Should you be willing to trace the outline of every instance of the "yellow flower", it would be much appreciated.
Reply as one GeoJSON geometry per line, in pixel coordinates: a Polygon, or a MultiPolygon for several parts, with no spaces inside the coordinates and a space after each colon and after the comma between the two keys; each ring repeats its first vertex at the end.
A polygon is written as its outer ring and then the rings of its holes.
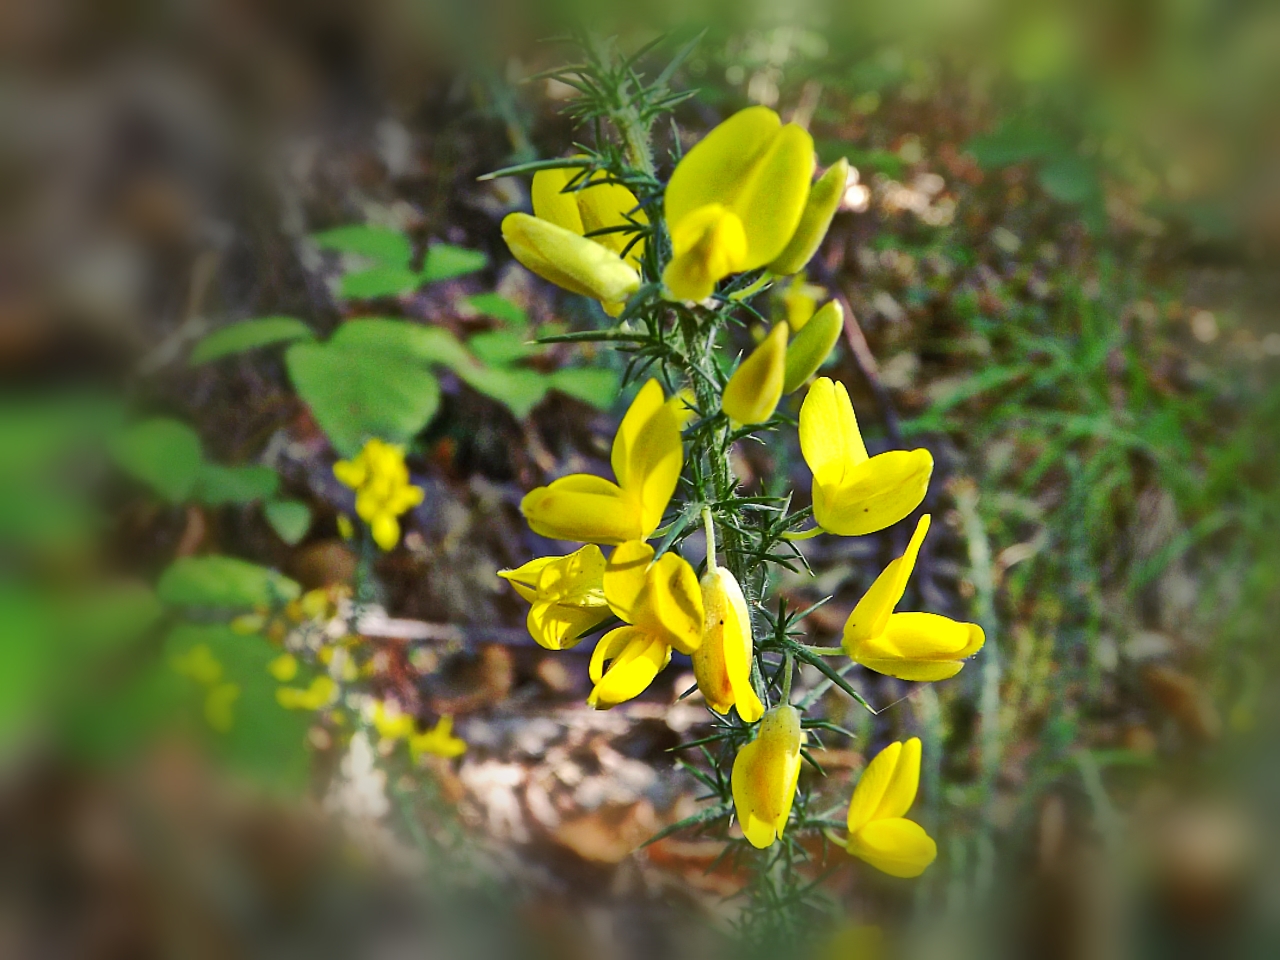
{"type": "Polygon", "coordinates": [[[430,730],[411,736],[408,740],[411,754],[416,761],[426,754],[450,759],[460,756],[466,752],[467,746],[466,742],[460,738],[452,735],[452,716],[447,714],[441,716],[436,725],[430,730]]]}
{"type": "Polygon", "coordinates": [[[215,684],[222,677],[222,666],[206,643],[192,645],[185,653],[172,658],[171,665],[174,671],[204,685],[215,684]]]}
{"type": "Polygon", "coordinates": [[[769,265],[770,272],[782,276],[799,273],[813,257],[826,235],[846,189],[849,166],[847,160],[841,158],[826,171],[812,187],[798,225],[786,247],[769,265]]]}
{"type": "Polygon", "coordinates": [[[598,171],[588,179],[589,186],[578,188],[582,170],[571,168],[557,168],[538,171],[533,177],[531,197],[535,216],[581,236],[603,230],[611,231],[588,238],[617,254],[639,270],[645,250],[644,238],[636,239],[634,231],[617,228],[648,225],[648,219],[635,195],[620,183],[606,182],[606,174],[598,171]]]}
{"type": "Polygon", "coordinates": [[[798,335],[815,313],[819,300],[827,293],[824,288],[806,282],[803,274],[799,274],[782,288],[781,299],[786,319],[793,333],[798,335]]]}
{"type": "Polygon", "coordinates": [[[296,657],[289,653],[284,653],[272,660],[267,666],[268,671],[279,683],[286,683],[292,681],[297,675],[299,668],[299,663],[296,657]]]}
{"type": "Polygon", "coordinates": [[[612,611],[629,625],[610,630],[597,643],[588,669],[594,686],[587,702],[591,707],[606,709],[640,695],[669,661],[673,647],[685,653],[694,653],[701,643],[704,618],[703,604],[696,573],[686,561],[670,551],[655,561],[653,548],[642,541],[631,541],[618,546],[609,559],[603,578],[604,594],[612,611]]]}
{"type": "Polygon", "coordinates": [[[683,300],[701,300],[711,295],[717,282],[729,274],[762,267],[781,255],[796,232],[806,205],[814,163],[813,142],[808,132],[794,124],[783,126],[775,111],[760,106],[744,109],[717,126],[679,162],[665,191],[665,211],[672,235],[673,256],[662,277],[672,295],[683,300]]]}
{"type": "Polygon", "coordinates": [[[380,700],[373,703],[371,713],[371,720],[380,737],[385,740],[395,741],[407,738],[414,734],[415,728],[414,717],[402,709],[396,700],[380,700]]]}
{"type": "Polygon", "coordinates": [[[760,724],[757,738],[740,749],[732,769],[731,784],[735,808],[746,839],[757,848],[766,848],[782,835],[789,817],[798,782],[801,759],[800,750],[806,738],[798,711],[787,703],[766,711],[760,724]]]}
{"type": "Polygon", "coordinates": [[[845,536],[861,535],[884,529],[909,515],[923,500],[933,468],[933,458],[927,450],[891,451],[869,458],[845,386],[822,376],[814,381],[801,408],[799,431],[802,453],[813,474],[812,496],[815,520],[824,531],[845,536]]]}
{"type": "Polygon", "coordinates": [[[950,678],[961,670],[964,660],[978,652],[986,642],[982,628],[976,624],[959,622],[940,615],[927,613],[893,613],[902,597],[930,523],[930,515],[923,515],[905,553],[890,563],[859,602],[845,624],[843,635],[843,648],[853,660],[876,672],[911,681],[935,681],[950,678]]]}
{"type": "Polygon", "coordinates": [[[722,398],[722,409],[732,421],[742,424],[762,423],[771,417],[783,393],[789,326],[783,321],[775,325],[765,338],[739,366],[726,385],[722,398]]]}
{"type": "Polygon", "coordinates": [[[704,621],[702,642],[693,655],[693,666],[698,685],[710,708],[724,715],[735,705],[743,721],[751,723],[761,719],[764,709],[751,683],[754,648],[749,610],[739,584],[731,572],[712,563],[701,581],[704,621]]]}
{"type": "Polygon", "coordinates": [[[402,447],[373,438],[368,440],[358,456],[352,460],[336,462],[333,469],[335,477],[343,484],[356,491],[356,512],[370,527],[374,540],[381,549],[389,551],[399,542],[400,529],[397,517],[421,503],[424,495],[422,489],[411,485],[402,447]]]}
{"type": "Polygon", "coordinates": [[[315,678],[308,688],[281,687],[276,690],[276,700],[283,709],[293,710],[319,711],[329,705],[335,698],[338,692],[338,687],[335,681],[328,676],[322,675],[315,678]]]}
{"type": "Polygon", "coordinates": [[[650,379],[639,392],[622,421],[613,444],[611,462],[618,483],[588,474],[572,474],[529,492],[520,507],[534,533],[553,539],[609,544],[648,539],[658,527],[678,481],[683,464],[680,430],[684,415],[684,402],[677,397],[665,403],[661,385],[650,379]]]}
{"type": "Polygon", "coordinates": [[[531,603],[527,624],[530,634],[539,645],[551,650],[569,649],[578,643],[583,636],[611,615],[603,590],[605,559],[598,546],[589,544],[572,554],[534,559],[514,570],[501,570],[498,575],[508,580],[523,599],[531,603]]]}
{"type": "Polygon", "coordinates": [[[843,329],[844,319],[843,309],[838,301],[833,300],[823,306],[794,338],[787,348],[786,354],[783,393],[788,394],[798,389],[814,374],[830,355],[843,329]]]}
{"type": "MultiPolygon", "coordinates": [[[[564,192],[581,170],[565,168],[540,171],[533,177],[532,196],[535,216],[513,212],[502,221],[502,233],[514,257],[529,270],[571,292],[597,299],[611,315],[619,315],[627,299],[639,288],[641,280],[638,269],[644,248],[643,240],[634,243],[625,260],[620,256],[634,237],[634,232],[618,230],[587,238],[583,234],[648,222],[633,193],[620,184],[599,182],[564,192]]],[[[598,173],[592,181],[602,179],[598,173]]]]}
{"type": "Polygon", "coordinates": [[[864,771],[853,793],[847,819],[848,837],[843,845],[848,853],[895,877],[912,878],[919,876],[936,858],[936,844],[919,824],[904,818],[915,799],[918,788],[921,757],[921,740],[914,738],[905,743],[895,742],[880,752],[864,771]]]}
{"type": "Polygon", "coordinates": [[[230,731],[234,724],[234,704],[239,699],[241,691],[239,685],[232,683],[222,683],[211,687],[206,694],[203,711],[206,721],[213,730],[223,734],[230,731]]]}

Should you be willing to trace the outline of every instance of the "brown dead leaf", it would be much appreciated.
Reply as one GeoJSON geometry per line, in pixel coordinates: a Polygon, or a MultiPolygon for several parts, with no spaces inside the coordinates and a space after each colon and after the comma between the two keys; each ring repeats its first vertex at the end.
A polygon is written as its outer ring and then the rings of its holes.
{"type": "Polygon", "coordinates": [[[1222,723],[1217,709],[1194,677],[1166,665],[1149,665],[1143,672],[1143,677],[1153,697],[1175,719],[1188,735],[1203,742],[1216,740],[1221,732],[1222,723]]]}
{"type": "Polygon", "coordinates": [[[628,805],[608,805],[561,823],[553,833],[555,840],[589,862],[605,864],[617,864],[632,854],[658,830],[656,814],[651,804],[643,799],[628,805]]]}

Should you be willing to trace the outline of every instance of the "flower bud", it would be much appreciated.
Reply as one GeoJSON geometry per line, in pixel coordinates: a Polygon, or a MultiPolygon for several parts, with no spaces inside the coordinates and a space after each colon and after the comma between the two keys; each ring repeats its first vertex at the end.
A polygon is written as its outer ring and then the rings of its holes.
{"type": "Polygon", "coordinates": [[[705,617],[701,644],[693,654],[693,666],[698,685],[711,709],[725,715],[735,705],[743,721],[754,722],[763,715],[763,706],[751,684],[751,671],[754,648],[749,611],[740,586],[731,572],[712,563],[700,582],[705,617]]]}
{"type": "Polygon", "coordinates": [[[537,275],[571,292],[597,299],[614,315],[620,312],[625,302],[640,286],[640,274],[610,249],[554,223],[523,213],[511,213],[503,220],[502,231],[509,248],[519,262],[537,275]]]}
{"type": "Polygon", "coordinates": [[[735,808],[745,836],[756,848],[766,848],[782,835],[789,817],[797,786],[801,760],[800,750],[805,740],[799,712],[787,703],[767,711],[761,721],[757,738],[740,749],[733,766],[731,782],[735,808]]]}
{"type": "Polygon", "coordinates": [[[743,424],[756,424],[768,420],[775,410],[783,392],[789,326],[785,321],[777,324],[768,335],[742,363],[729,380],[722,398],[722,410],[733,421],[743,424]]]}
{"type": "Polygon", "coordinates": [[[812,187],[798,226],[783,252],[770,263],[769,270],[776,275],[785,276],[799,272],[815,254],[825,237],[845,190],[849,167],[847,160],[840,158],[812,187]]]}
{"type": "Polygon", "coordinates": [[[819,309],[800,331],[788,347],[786,353],[783,393],[788,394],[799,388],[820,368],[832,351],[843,329],[844,315],[840,302],[832,300],[819,309]]]}

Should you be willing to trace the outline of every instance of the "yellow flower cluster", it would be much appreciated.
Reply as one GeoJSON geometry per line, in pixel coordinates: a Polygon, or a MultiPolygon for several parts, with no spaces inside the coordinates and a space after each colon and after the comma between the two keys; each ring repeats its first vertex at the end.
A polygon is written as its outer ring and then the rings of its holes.
{"type": "MultiPolygon", "coordinates": [[[[691,655],[698,686],[713,712],[738,715],[756,735],[739,750],[730,777],[733,801],[745,838],[759,848],[780,838],[791,815],[806,737],[799,711],[786,701],[767,709],[758,684],[750,608],[738,582],[710,550],[703,578],[673,550],[658,555],[649,542],[663,521],[685,465],[681,434],[691,411],[681,396],[668,399],[655,379],[640,389],[620,425],[611,449],[612,480],[589,474],[568,475],[526,494],[520,509],[536,534],[587,544],[569,555],[543,557],[500,573],[529,604],[529,634],[547,650],[566,650],[614,618],[621,622],[601,636],[591,657],[589,705],[606,709],[642,694],[677,651],[691,655]]],[[[842,160],[813,184],[814,153],[810,134],[761,106],[742,111],[720,125],[680,161],[666,188],[664,207],[673,253],[660,278],[670,298],[703,301],[726,276],[760,268],[777,277],[798,274],[821,244],[844,190],[849,168],[842,160]]],[[[512,214],[502,224],[516,258],[543,277],[600,301],[616,316],[641,285],[648,221],[638,201],[624,186],[578,169],[539,171],[533,183],[534,216],[512,214]]],[[[868,454],[845,386],[822,376],[813,381],[800,408],[799,441],[812,475],[814,531],[852,537],[882,530],[909,516],[924,500],[934,462],[926,449],[868,454]]],[[[843,652],[870,670],[911,681],[952,677],[984,643],[981,628],[928,613],[896,613],[930,522],[922,516],[907,551],[885,569],[855,608],[844,628],[843,652]]],[[[731,423],[748,425],[769,422],[783,396],[801,388],[819,371],[845,327],[839,301],[817,306],[819,291],[798,279],[788,320],[779,320],[730,377],[721,396],[721,413],[731,423]]],[[[920,743],[916,740],[888,747],[869,765],[850,802],[848,852],[897,877],[919,875],[937,854],[931,839],[905,815],[914,800],[919,779],[920,743]]]]}
{"type": "Polygon", "coordinates": [[[414,717],[401,709],[395,700],[380,700],[374,702],[371,709],[371,720],[380,737],[385,741],[392,743],[403,741],[407,743],[412,757],[417,760],[424,756],[434,756],[450,759],[460,756],[466,752],[466,742],[452,734],[453,717],[447,714],[441,716],[434,727],[419,733],[414,717]]]}
{"type": "Polygon", "coordinates": [[[184,652],[172,658],[170,665],[175,672],[196,682],[204,688],[203,714],[206,722],[212,729],[220,733],[227,733],[234,725],[234,706],[241,694],[241,688],[237,683],[223,681],[223,667],[207,644],[197,643],[184,652]]]}
{"type": "Polygon", "coordinates": [[[367,441],[360,453],[353,460],[336,462],[333,469],[335,477],[343,484],[356,492],[356,514],[369,525],[374,540],[383,551],[390,551],[399,542],[400,532],[398,517],[423,501],[423,490],[410,484],[402,447],[373,438],[367,441]]]}

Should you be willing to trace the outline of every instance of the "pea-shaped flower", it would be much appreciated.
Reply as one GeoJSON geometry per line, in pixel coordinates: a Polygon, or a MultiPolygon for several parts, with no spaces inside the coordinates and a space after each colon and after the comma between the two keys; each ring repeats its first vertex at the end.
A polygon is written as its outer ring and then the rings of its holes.
{"type": "Polygon", "coordinates": [[[852,855],[895,877],[912,878],[919,876],[936,859],[936,843],[919,824],[904,817],[914,803],[918,788],[921,759],[921,740],[914,738],[905,743],[895,742],[880,752],[865,769],[853,793],[847,819],[848,837],[841,845],[852,855]]]}
{"type": "Polygon", "coordinates": [[[844,626],[842,647],[852,659],[875,672],[911,681],[936,681],[950,678],[961,670],[964,660],[978,652],[986,642],[984,632],[978,624],[955,621],[940,615],[928,613],[895,613],[894,609],[902,597],[930,523],[930,515],[923,515],[905,552],[887,566],[857,605],[844,626]]]}
{"type": "Polygon", "coordinates": [[[783,394],[790,394],[804,384],[829,357],[843,329],[844,319],[843,309],[838,301],[832,300],[819,309],[804,325],[792,340],[786,350],[783,394]]]}
{"type": "Polygon", "coordinates": [[[788,323],[782,321],[776,325],[764,339],[739,366],[727,383],[722,398],[722,410],[732,421],[746,425],[761,423],[771,418],[783,393],[789,331],[788,323]]]}
{"type": "Polygon", "coordinates": [[[572,648],[587,633],[611,616],[603,591],[605,559],[598,546],[588,544],[570,555],[536,558],[514,570],[499,571],[499,576],[508,580],[520,596],[531,604],[527,619],[527,627],[534,640],[546,649],[559,650],[572,648]]]}
{"type": "Polygon", "coordinates": [[[799,430],[802,453],[813,474],[812,496],[815,521],[825,531],[844,536],[862,535],[882,530],[910,514],[923,500],[933,468],[933,459],[928,450],[890,451],[869,458],[845,386],[823,377],[814,381],[801,408],[799,430]]]}
{"type": "Polygon", "coordinates": [[[621,184],[591,181],[580,189],[569,187],[578,170],[566,168],[540,171],[534,176],[532,188],[534,216],[514,212],[503,219],[502,233],[512,253],[522,265],[547,280],[571,292],[597,299],[612,316],[620,313],[626,301],[640,286],[639,261],[643,253],[643,243],[633,245],[625,261],[620,255],[634,236],[623,228],[647,223],[635,196],[621,184]],[[610,230],[588,238],[584,234],[610,230]]]}
{"type": "Polygon", "coordinates": [[[745,108],[716,127],[684,156],[673,173],[665,192],[665,212],[672,236],[673,256],[662,277],[671,294],[678,299],[699,301],[709,296],[719,280],[733,273],[763,267],[781,255],[796,232],[806,205],[814,164],[813,140],[809,133],[793,123],[783,126],[777,114],[764,106],[745,108]]]}
{"type": "Polygon", "coordinates": [[[787,703],[767,710],[760,723],[757,738],[740,749],[732,768],[731,785],[736,812],[747,840],[758,849],[767,847],[783,834],[795,796],[801,764],[801,748],[806,739],[799,712],[787,703]]]}
{"type": "Polygon", "coordinates": [[[535,533],[554,539],[610,544],[649,538],[658,527],[678,481],[683,463],[681,432],[683,400],[677,397],[665,402],[662,389],[656,380],[650,380],[642,387],[627,412],[614,439],[611,460],[617,483],[589,474],[573,474],[533,490],[522,499],[521,510],[535,533]]]}
{"type": "Polygon", "coordinates": [[[701,643],[692,658],[695,676],[709,707],[720,714],[727,714],[736,705],[740,717],[747,722],[759,720],[763,713],[763,706],[752,685],[751,676],[754,648],[749,611],[739,583],[730,571],[711,562],[701,581],[701,592],[705,616],[701,643]]]}
{"type": "Polygon", "coordinates": [[[655,561],[653,548],[642,541],[630,541],[617,547],[608,561],[603,578],[604,593],[612,611],[628,625],[611,630],[598,641],[588,668],[594,686],[587,703],[603,710],[633,698],[643,692],[670,660],[672,647],[691,654],[700,646],[704,614],[696,572],[686,561],[670,551],[655,561]]]}
{"type": "Polygon", "coordinates": [[[369,440],[353,460],[336,462],[332,470],[337,480],[356,491],[355,511],[369,526],[374,540],[384,552],[393,549],[400,539],[400,526],[397,518],[423,501],[424,493],[421,488],[411,485],[402,447],[373,438],[369,440]]]}

